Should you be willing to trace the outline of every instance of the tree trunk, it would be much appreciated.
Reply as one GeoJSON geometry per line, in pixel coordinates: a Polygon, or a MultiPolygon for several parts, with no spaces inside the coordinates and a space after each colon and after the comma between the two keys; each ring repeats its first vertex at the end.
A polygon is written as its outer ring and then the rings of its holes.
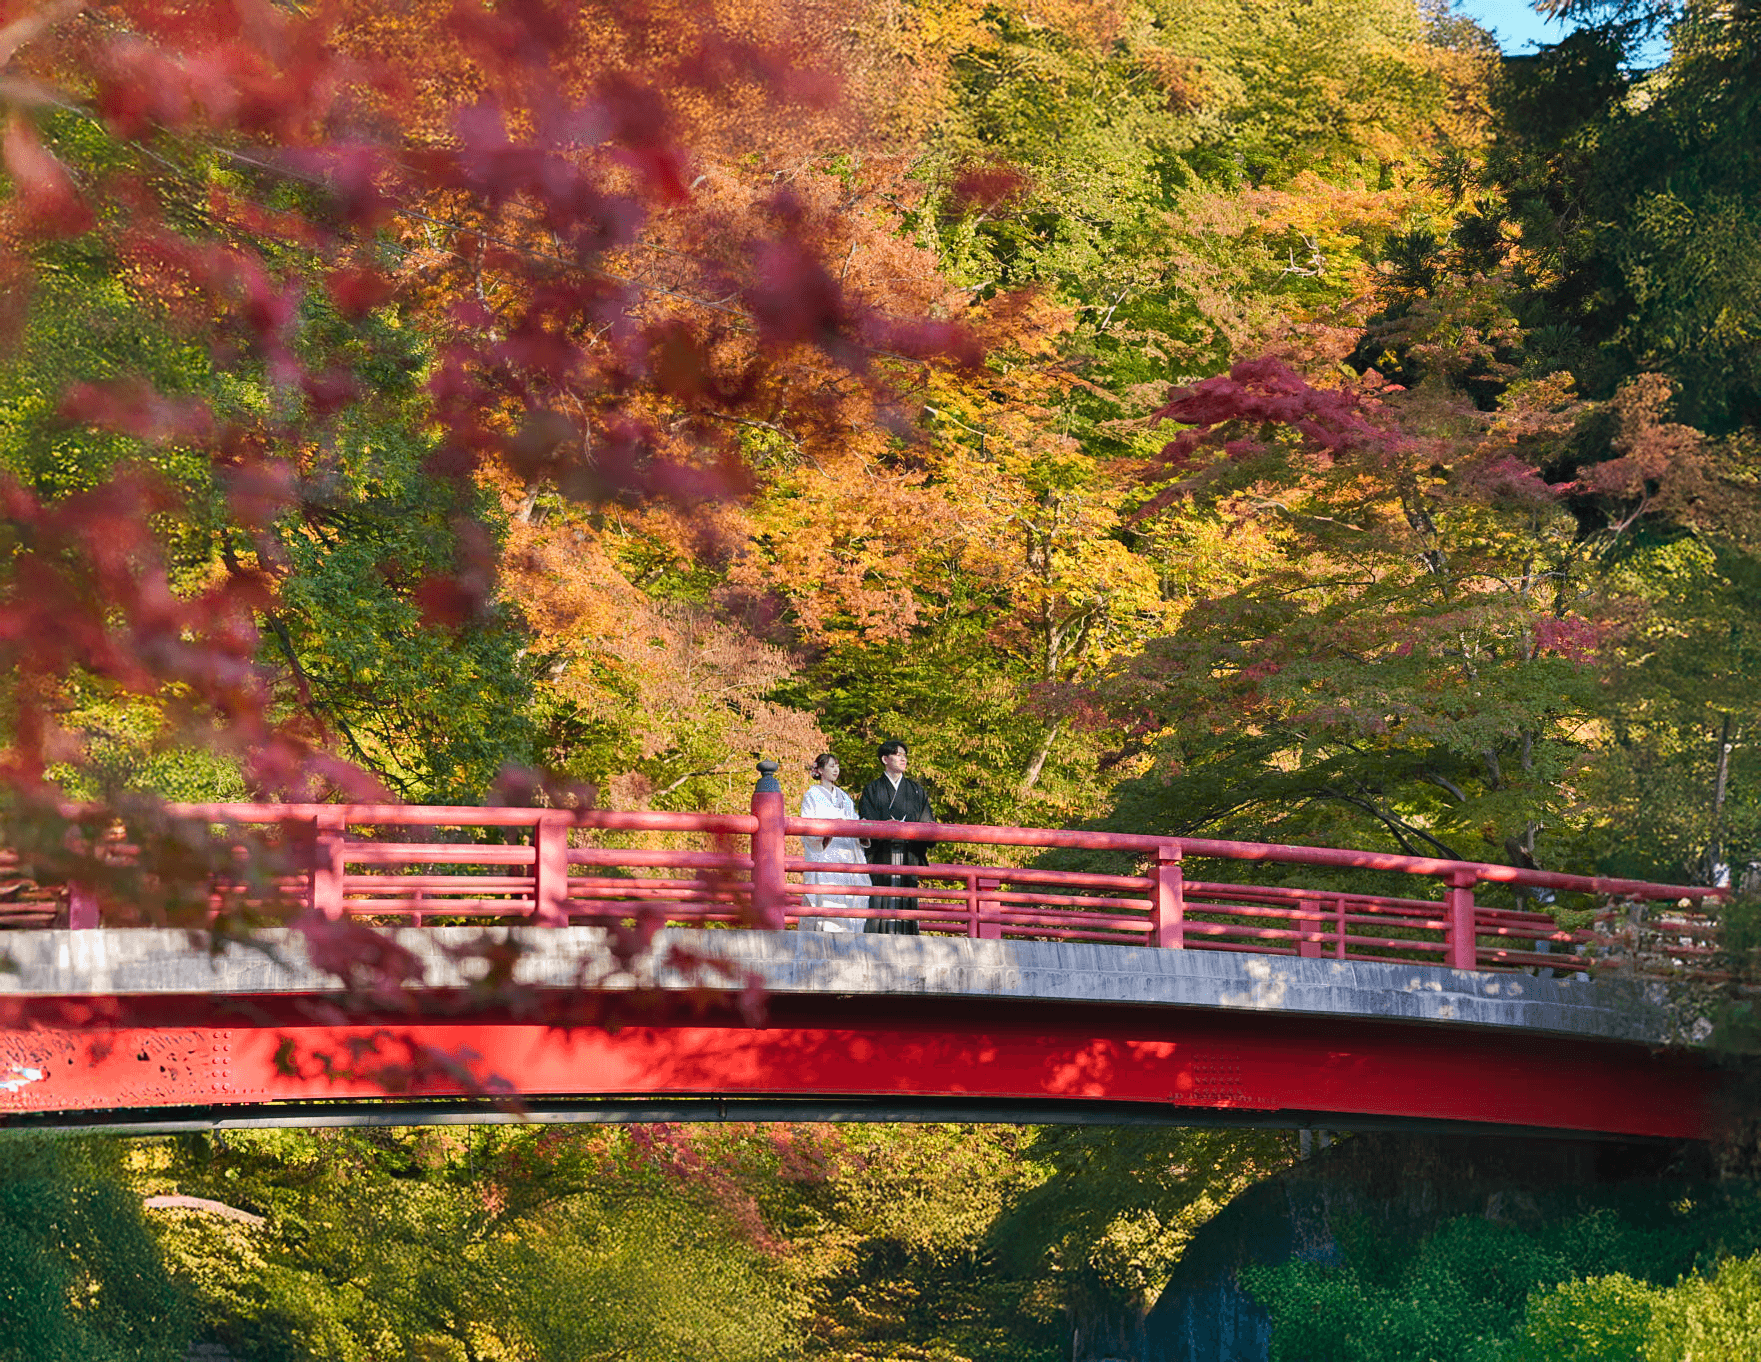
{"type": "Polygon", "coordinates": [[[1722,814],[1727,795],[1730,759],[1733,744],[1732,740],[1733,718],[1730,712],[1723,714],[1715,765],[1715,778],[1711,814],[1711,831],[1705,859],[1707,883],[1717,885],[1719,878],[1719,869],[1723,862],[1722,849],[1722,814]]]}
{"type": "Polygon", "coordinates": [[[1040,777],[1053,745],[1060,734],[1064,721],[1060,719],[1055,722],[1047,733],[1029,764],[1017,793],[1017,798],[1024,799],[1031,792],[1040,777]]]}

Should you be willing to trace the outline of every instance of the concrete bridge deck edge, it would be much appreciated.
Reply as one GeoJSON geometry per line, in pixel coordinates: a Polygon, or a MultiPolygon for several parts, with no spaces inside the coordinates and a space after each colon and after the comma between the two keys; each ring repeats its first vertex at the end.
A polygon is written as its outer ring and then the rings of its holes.
{"type": "MultiPolygon", "coordinates": [[[[1078,943],[815,933],[668,929],[632,972],[605,977],[605,987],[684,989],[703,982],[652,964],[674,945],[758,974],[772,994],[878,998],[906,996],[1182,1008],[1390,1021],[1661,1045],[1667,1032],[1662,1010],[1638,988],[1619,982],[1452,970],[1434,966],[1078,943]]],[[[248,945],[231,942],[214,951],[202,933],[178,929],[14,931],[0,936],[0,1001],[34,997],[319,994],[337,991],[337,977],[312,965],[300,932],[265,929],[248,945]]],[[[515,981],[541,989],[567,989],[612,963],[603,928],[428,927],[378,930],[422,961],[429,987],[463,988],[472,978],[453,953],[488,932],[517,941],[522,951],[515,981]]]]}

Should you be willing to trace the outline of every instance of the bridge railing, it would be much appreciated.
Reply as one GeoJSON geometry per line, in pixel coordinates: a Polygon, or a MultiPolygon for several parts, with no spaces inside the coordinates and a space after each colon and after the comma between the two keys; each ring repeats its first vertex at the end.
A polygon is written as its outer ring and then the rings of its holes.
{"type": "MultiPolygon", "coordinates": [[[[952,824],[865,823],[789,817],[771,763],[765,762],[749,814],[390,805],[192,804],[168,806],[169,816],[207,826],[223,843],[235,836],[240,859],[253,844],[277,859],[269,874],[217,877],[211,888],[216,908],[253,884],[254,908],[269,915],[302,911],[383,921],[512,920],[544,925],[638,922],[790,928],[916,926],[922,932],[997,939],[1048,939],[1354,960],[1394,960],[1464,969],[1583,968],[1595,963],[1571,954],[1602,939],[1593,932],[1562,930],[1548,913],[1477,902],[1481,886],[1589,894],[1607,902],[1695,904],[1722,896],[1717,890],[1366,851],[1107,832],[952,824]],[[1414,884],[1408,897],[1326,887],[1187,879],[1189,860],[1290,866],[1284,878],[1300,879],[1302,868],[1405,874],[1414,884]],[[845,837],[940,844],[996,860],[831,867],[794,853],[803,838],[845,837]],[[1114,874],[1006,864],[1053,848],[1116,853],[1133,871],[1114,874]],[[909,874],[915,884],[814,886],[801,877],[825,869],[879,875],[909,874]]],[[[61,920],[75,929],[130,920],[126,904],[104,905],[93,891],[75,883],[61,897],[61,920]]],[[[13,916],[14,925],[34,925],[53,904],[41,895],[33,912],[13,916]]],[[[110,846],[111,859],[128,857],[126,839],[110,846]]]]}
{"type": "Polygon", "coordinates": [[[785,834],[1127,853],[1143,865],[1137,875],[1105,875],[986,864],[907,866],[874,863],[833,866],[793,856],[783,862],[787,872],[833,871],[912,876],[919,887],[786,884],[789,914],[808,927],[815,917],[916,920],[921,931],[956,932],[973,936],[1107,941],[1182,949],[1207,949],[1347,960],[1397,960],[1471,969],[1586,968],[1598,962],[1571,956],[1604,940],[1597,931],[1565,931],[1548,912],[1476,902],[1475,889],[1482,885],[1586,893],[1603,900],[1671,903],[1719,897],[1713,889],[1530,871],[1484,863],[1433,860],[1353,850],[1110,833],[952,825],[895,825],[784,818],[785,834]],[[1416,879],[1413,897],[1348,891],[1333,887],[1230,883],[1185,877],[1185,863],[1199,859],[1406,873],[1416,879]],[[867,907],[820,906],[815,898],[842,895],[867,907]],[[903,900],[907,907],[874,907],[875,901],[903,900]],[[1438,897],[1417,897],[1431,886],[1438,897]]]}

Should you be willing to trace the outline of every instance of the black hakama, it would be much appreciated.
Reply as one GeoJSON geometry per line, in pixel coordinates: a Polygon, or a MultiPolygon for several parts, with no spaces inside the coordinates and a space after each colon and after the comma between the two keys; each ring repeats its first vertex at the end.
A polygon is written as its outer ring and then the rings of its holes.
{"type": "MultiPolygon", "coordinates": [[[[884,774],[864,787],[858,807],[858,818],[867,821],[935,822],[925,789],[908,777],[902,777],[896,787],[884,774]]],[[[926,866],[931,842],[874,839],[871,843],[867,859],[877,865],[926,866]]],[[[864,932],[880,934],[920,934],[917,920],[871,918],[865,922],[864,932]]],[[[902,895],[870,898],[870,905],[881,910],[908,911],[918,906],[919,899],[902,895]]],[[[874,887],[918,887],[918,877],[905,874],[891,875],[875,872],[870,875],[874,887]]]]}

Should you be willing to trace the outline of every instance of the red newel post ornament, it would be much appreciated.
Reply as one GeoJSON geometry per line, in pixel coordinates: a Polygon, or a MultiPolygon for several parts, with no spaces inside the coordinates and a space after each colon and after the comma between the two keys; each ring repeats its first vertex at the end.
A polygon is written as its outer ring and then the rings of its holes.
{"type": "Polygon", "coordinates": [[[751,800],[751,811],[757,823],[751,839],[753,915],[758,926],[768,930],[784,930],[787,902],[784,865],[785,859],[784,830],[785,808],[782,790],[776,777],[777,763],[766,758],[758,763],[759,776],[751,800]]]}

